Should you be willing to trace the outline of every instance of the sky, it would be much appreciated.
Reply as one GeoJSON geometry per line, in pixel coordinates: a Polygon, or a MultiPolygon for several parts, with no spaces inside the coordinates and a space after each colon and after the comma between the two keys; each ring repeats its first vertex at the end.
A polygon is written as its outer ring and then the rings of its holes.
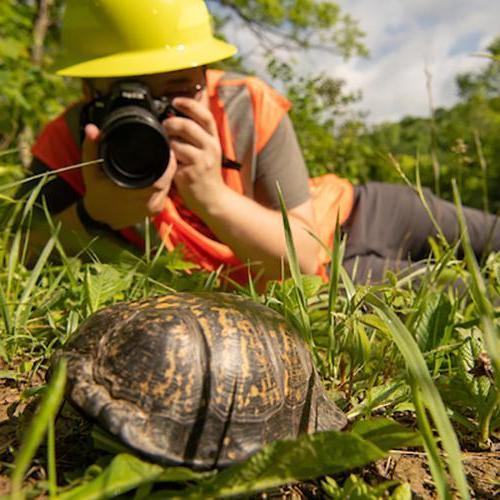
{"type": "MultiPolygon", "coordinates": [[[[487,64],[487,60],[476,55],[487,47],[500,32],[500,0],[336,0],[341,8],[359,22],[359,26],[366,34],[364,41],[370,52],[369,59],[356,57],[346,61],[332,54],[309,52],[299,66],[301,71],[315,73],[322,71],[331,76],[345,79],[348,91],[362,91],[362,100],[358,106],[368,113],[367,120],[372,123],[397,120],[406,115],[429,116],[429,96],[426,83],[426,68],[431,76],[432,96],[434,107],[448,107],[454,104],[458,97],[454,78],[459,73],[478,70],[487,64]]],[[[254,63],[258,67],[257,51],[251,49],[258,44],[251,36],[240,28],[228,33],[228,38],[241,48],[254,55],[254,63]]]]}

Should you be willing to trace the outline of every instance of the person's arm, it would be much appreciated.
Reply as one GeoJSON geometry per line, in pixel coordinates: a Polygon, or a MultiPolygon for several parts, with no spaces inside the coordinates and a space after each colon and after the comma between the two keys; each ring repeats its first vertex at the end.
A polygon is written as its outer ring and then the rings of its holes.
{"type": "MultiPolygon", "coordinates": [[[[82,173],[86,189],[83,199],[69,187],[70,194],[63,189],[68,189],[60,179],[54,180],[57,184],[52,186],[50,190],[45,189],[42,194],[48,201],[50,195],[49,209],[56,224],[60,222],[62,226],[59,238],[65,249],[71,255],[77,254],[92,241],[92,250],[105,259],[115,256],[124,248],[131,250],[131,246],[122,238],[118,230],[131,226],[158,212],[162,209],[176,170],[175,155],[171,155],[170,163],[166,169],[165,174],[151,186],[143,189],[125,189],[116,185],[96,166],[83,167],[82,173]],[[100,224],[104,228],[96,232],[91,228],[87,227],[78,214],[77,204],[81,200],[87,217],[100,224]],[[58,199],[59,194],[64,200],[58,199]]],[[[30,231],[29,243],[32,260],[50,237],[51,229],[42,211],[38,209],[34,224],[30,231]]],[[[87,125],[85,130],[86,134],[82,150],[82,162],[90,162],[96,159],[99,130],[93,125],[87,125]]]]}
{"type": "MultiPolygon", "coordinates": [[[[136,249],[131,245],[117,232],[110,230],[96,232],[88,230],[82,223],[77,213],[75,202],[57,214],[52,216],[54,226],[61,223],[61,229],[58,234],[58,238],[66,253],[71,256],[78,255],[86,256],[80,252],[89,247],[94,254],[104,261],[116,261],[125,253],[135,253],[136,249]]],[[[38,210],[28,234],[29,252],[28,262],[34,263],[39,254],[51,236],[52,230],[43,212],[38,210]]]]}
{"type": "MultiPolygon", "coordinates": [[[[171,118],[165,122],[166,131],[172,139],[171,144],[178,160],[178,172],[174,179],[177,188],[189,208],[205,221],[220,240],[230,246],[242,262],[259,262],[262,266],[265,280],[281,277],[282,259],[286,259],[286,245],[281,214],[276,208],[269,208],[256,201],[235,192],[225,185],[222,179],[220,166],[221,150],[215,122],[209,110],[194,100],[179,98],[174,101],[174,105],[192,119],[171,118]]],[[[309,236],[308,231],[315,233],[315,223],[311,202],[308,200],[288,210],[288,214],[298,258],[302,270],[307,273],[315,273],[319,263],[319,246],[313,237],[309,236]]]]}
{"type": "MultiPolygon", "coordinates": [[[[286,242],[282,216],[280,211],[264,207],[255,201],[226,188],[209,207],[205,213],[204,219],[207,224],[222,241],[229,245],[243,262],[247,261],[260,263],[263,267],[265,279],[281,279],[282,265],[282,259],[286,259],[286,242]]],[[[314,217],[311,202],[307,201],[301,205],[287,212],[294,243],[300,267],[305,274],[314,274],[318,268],[319,247],[315,239],[311,237],[309,233],[315,233],[314,217]]]]}

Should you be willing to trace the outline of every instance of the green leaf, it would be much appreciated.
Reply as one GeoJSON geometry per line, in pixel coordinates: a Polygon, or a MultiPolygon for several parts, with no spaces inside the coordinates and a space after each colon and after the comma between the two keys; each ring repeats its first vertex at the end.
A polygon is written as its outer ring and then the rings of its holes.
{"type": "Polygon", "coordinates": [[[7,58],[15,59],[19,57],[27,51],[23,43],[17,40],[12,38],[8,38],[2,39],[0,37],[0,58],[4,59],[7,58]]]}
{"type": "Polygon", "coordinates": [[[353,500],[378,500],[384,498],[394,498],[393,496],[387,497],[386,490],[398,484],[398,481],[387,481],[374,486],[369,485],[360,477],[351,474],[341,487],[337,483],[336,481],[328,477],[322,484],[323,489],[327,493],[328,497],[334,500],[342,500],[346,499],[353,500]]]}
{"type": "Polygon", "coordinates": [[[412,494],[410,485],[408,483],[404,483],[396,488],[393,492],[391,496],[392,500],[411,500],[412,498],[412,494]]]}
{"type": "MultiPolygon", "coordinates": [[[[14,380],[14,381],[18,379],[18,373],[12,370],[0,370],[0,379],[5,379],[14,380]]],[[[1,347],[1,343],[0,345],[1,347]]],[[[0,352],[1,354],[1,350],[0,352]]]]}
{"type": "MultiPolygon", "coordinates": [[[[363,439],[355,433],[331,431],[302,436],[295,441],[276,441],[243,463],[232,466],[211,479],[204,481],[197,486],[187,489],[181,496],[191,498],[220,498],[238,495],[247,495],[292,482],[316,478],[324,475],[336,473],[362,466],[385,456],[385,452],[372,443],[363,439]]],[[[163,498],[165,493],[159,492],[154,498],[163,498]]]]}
{"type": "Polygon", "coordinates": [[[90,312],[94,312],[104,305],[108,301],[120,292],[129,288],[130,284],[130,275],[125,275],[109,264],[99,264],[92,265],[92,268],[88,268],[85,278],[85,284],[90,312]]]}
{"type": "Polygon", "coordinates": [[[58,500],[98,500],[110,498],[126,493],[143,485],[157,481],[163,481],[167,482],[196,480],[202,478],[206,474],[197,473],[182,467],[165,468],[159,465],[144,461],[132,455],[123,453],[116,456],[106,468],[96,477],[89,482],[60,495],[58,500]]]}
{"type": "Polygon", "coordinates": [[[304,292],[306,299],[315,298],[321,288],[325,284],[320,276],[312,275],[306,275],[302,277],[302,281],[304,292]]]}
{"type": "Polygon", "coordinates": [[[440,293],[430,294],[429,292],[425,297],[425,301],[419,319],[418,323],[415,329],[415,334],[420,347],[423,352],[427,352],[437,348],[447,340],[444,334],[447,325],[451,323],[450,314],[451,316],[451,306],[449,301],[446,296],[440,293]]]}
{"type": "Polygon", "coordinates": [[[375,417],[375,418],[359,421],[352,427],[352,432],[359,434],[362,438],[370,442],[384,451],[401,447],[405,447],[422,446],[422,442],[419,433],[405,427],[391,419],[383,417],[375,417]]]}

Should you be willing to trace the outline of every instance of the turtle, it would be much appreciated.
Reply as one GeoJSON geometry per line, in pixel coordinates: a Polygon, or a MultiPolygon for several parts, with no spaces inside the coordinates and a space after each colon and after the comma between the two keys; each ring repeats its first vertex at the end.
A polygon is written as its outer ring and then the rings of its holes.
{"type": "Polygon", "coordinates": [[[95,312],[82,325],[69,342],[55,354],[53,362],[66,358],[68,379],[66,396],[70,403],[141,456],[164,465],[183,465],[199,470],[220,469],[245,460],[272,441],[297,438],[300,434],[342,429],[347,423],[344,413],[330,400],[313,365],[311,353],[297,331],[288,325],[280,314],[268,307],[237,294],[218,292],[180,292],[129,302],[118,303],[95,312]]]}

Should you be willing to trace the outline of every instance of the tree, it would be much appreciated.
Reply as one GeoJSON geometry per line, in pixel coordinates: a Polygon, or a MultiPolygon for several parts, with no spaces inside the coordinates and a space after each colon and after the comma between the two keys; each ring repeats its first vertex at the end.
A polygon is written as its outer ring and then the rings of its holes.
{"type": "Polygon", "coordinates": [[[345,57],[349,57],[356,54],[361,55],[367,55],[367,48],[360,42],[363,34],[360,30],[357,23],[347,14],[341,12],[338,4],[327,0],[208,0],[208,4],[219,20],[219,26],[232,22],[235,18],[243,22],[255,35],[267,52],[274,52],[279,48],[294,50],[299,48],[306,49],[316,48],[321,50],[334,51],[345,57]]]}
{"type": "MultiPolygon", "coordinates": [[[[351,105],[360,98],[359,93],[346,92],[344,81],[324,74],[305,75],[299,71],[290,54],[294,54],[296,62],[302,60],[310,50],[323,51],[330,57],[336,54],[345,58],[366,55],[368,51],[362,42],[363,34],[351,16],[342,12],[336,3],[323,0],[209,0],[208,3],[215,15],[217,29],[222,32],[230,23],[239,22],[254,34],[266,63],[267,73],[258,75],[269,79],[283,91],[292,103],[291,118],[294,123],[306,162],[312,175],[317,175],[326,171],[335,171],[341,174],[352,173],[355,167],[346,165],[346,157],[351,158],[355,143],[352,139],[357,136],[362,125],[362,114],[351,112],[351,105]]],[[[245,61],[233,59],[222,63],[222,68],[252,72],[245,61]]]]}
{"type": "Polygon", "coordinates": [[[77,90],[76,84],[69,84],[44,69],[50,63],[55,44],[55,33],[60,15],[60,3],[53,0],[40,0],[35,2],[27,0],[3,0],[0,4],[0,83],[2,90],[0,97],[0,149],[18,148],[22,162],[26,167],[30,160],[29,149],[35,133],[39,130],[41,125],[60,111],[64,104],[75,98],[77,90]]]}
{"type": "Polygon", "coordinates": [[[481,95],[487,98],[492,98],[500,96],[500,35],[487,47],[486,52],[483,56],[490,59],[490,63],[481,71],[476,73],[470,72],[461,74],[457,76],[456,80],[460,96],[466,100],[471,98],[475,95],[481,95]]]}
{"type": "MultiPolygon", "coordinates": [[[[0,100],[0,149],[19,148],[24,165],[29,162],[29,145],[44,123],[62,111],[63,107],[79,96],[79,83],[73,79],[65,80],[51,73],[48,69],[56,54],[64,4],[64,0],[3,0],[0,4],[0,82],[2,89],[0,100]]],[[[208,5],[215,14],[217,28],[221,29],[229,23],[240,20],[259,37],[264,51],[263,55],[271,61],[276,51],[281,47],[305,50],[315,48],[333,51],[346,57],[356,53],[365,54],[367,49],[361,43],[362,33],[350,16],[341,13],[337,4],[324,0],[209,0],[208,5]]],[[[304,85],[312,93],[325,94],[322,89],[310,84],[315,81],[325,89],[327,79],[311,77],[304,85]]],[[[225,64],[232,68],[249,70],[237,58],[225,64]]],[[[295,83],[295,94],[301,94],[295,83]]]]}
{"type": "Polygon", "coordinates": [[[374,180],[401,182],[401,178],[389,158],[389,154],[393,155],[407,176],[414,179],[417,165],[423,185],[434,187],[436,183],[432,154],[438,159],[440,195],[451,200],[452,196],[451,180],[456,179],[460,187],[463,203],[496,212],[500,209],[500,140],[500,36],[488,48],[489,64],[482,70],[456,76],[461,99],[456,105],[448,109],[435,109],[433,119],[406,117],[395,123],[386,123],[358,129],[358,135],[353,138],[356,147],[347,151],[345,162],[348,177],[365,181],[374,180]],[[432,126],[435,136],[433,140],[431,134],[432,126]]]}

